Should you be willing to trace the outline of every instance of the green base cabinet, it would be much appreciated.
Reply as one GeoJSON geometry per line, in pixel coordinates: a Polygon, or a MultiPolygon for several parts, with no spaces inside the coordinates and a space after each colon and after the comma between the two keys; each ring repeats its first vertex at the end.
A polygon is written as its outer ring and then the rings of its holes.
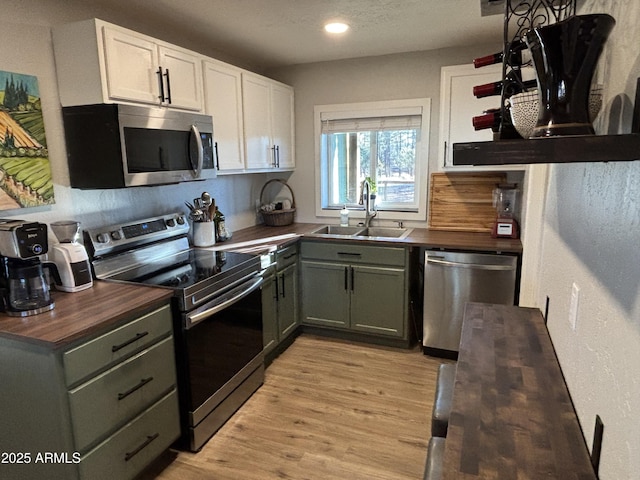
{"type": "Polygon", "coordinates": [[[406,339],[408,334],[408,248],[362,245],[355,242],[345,243],[303,241],[301,249],[301,273],[303,289],[303,324],[320,326],[394,338],[406,339]]]}
{"type": "Polygon", "coordinates": [[[46,346],[8,338],[0,338],[0,378],[2,382],[0,409],[3,413],[0,438],[0,452],[20,452],[22,464],[16,456],[14,463],[0,465],[0,477],[4,479],[46,478],[52,480],[69,480],[132,479],[166,450],[180,435],[177,386],[175,366],[172,317],[169,303],[149,312],[58,350],[46,346]]]}
{"type": "Polygon", "coordinates": [[[298,245],[294,244],[277,251],[275,255],[276,259],[275,265],[265,278],[262,289],[263,317],[263,328],[264,350],[265,355],[271,352],[285,339],[295,331],[299,324],[299,311],[298,260],[298,245]]]}

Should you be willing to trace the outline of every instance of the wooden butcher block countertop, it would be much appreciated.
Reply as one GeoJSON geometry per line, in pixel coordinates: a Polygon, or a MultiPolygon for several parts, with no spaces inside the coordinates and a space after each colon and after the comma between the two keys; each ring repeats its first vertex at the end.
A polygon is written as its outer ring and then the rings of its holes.
{"type": "Polygon", "coordinates": [[[589,453],[543,318],[539,310],[510,306],[468,303],[465,312],[451,409],[445,446],[443,472],[443,480],[512,479],[536,479],[578,480],[597,479],[590,461],[589,453]]]}
{"type": "Polygon", "coordinates": [[[52,291],[52,296],[55,302],[55,308],[48,312],[26,317],[12,317],[0,312],[0,336],[53,348],[63,347],[78,339],[88,336],[109,326],[117,324],[126,319],[134,318],[158,307],[169,300],[173,292],[167,289],[107,282],[103,281],[95,281],[93,287],[79,292],[69,293],[52,291]]]}
{"type": "MultiPolygon", "coordinates": [[[[522,253],[522,244],[519,239],[501,238],[493,238],[487,233],[434,230],[423,228],[413,228],[411,232],[407,237],[400,239],[389,238],[381,239],[364,239],[360,237],[353,239],[340,235],[322,235],[322,241],[359,242],[363,244],[381,244],[401,246],[412,246],[429,248],[474,251],[517,253],[522,253]]],[[[282,245],[297,241],[297,237],[304,236],[310,238],[315,238],[311,234],[314,230],[326,224],[304,223],[294,223],[287,226],[276,227],[259,225],[235,231],[231,240],[217,245],[231,248],[235,244],[241,244],[262,239],[276,238],[272,243],[282,245]]]]}

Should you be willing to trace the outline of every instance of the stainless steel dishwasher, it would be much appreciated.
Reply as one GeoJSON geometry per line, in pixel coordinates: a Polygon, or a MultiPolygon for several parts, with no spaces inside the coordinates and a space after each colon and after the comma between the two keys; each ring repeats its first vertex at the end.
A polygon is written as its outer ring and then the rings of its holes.
{"type": "Polygon", "coordinates": [[[511,255],[451,252],[429,250],[425,252],[423,334],[423,353],[438,356],[451,357],[456,355],[459,345],[464,307],[467,302],[478,302],[513,305],[516,297],[517,256],[511,255]]]}

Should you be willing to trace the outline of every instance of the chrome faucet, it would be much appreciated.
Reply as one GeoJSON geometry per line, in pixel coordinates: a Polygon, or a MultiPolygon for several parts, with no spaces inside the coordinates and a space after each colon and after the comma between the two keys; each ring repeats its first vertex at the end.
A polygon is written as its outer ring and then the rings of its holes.
{"type": "Polygon", "coordinates": [[[370,207],[370,195],[371,185],[366,179],[362,181],[361,188],[361,192],[359,202],[360,206],[364,204],[365,208],[365,219],[364,226],[368,228],[371,221],[377,214],[374,207],[373,211],[370,207]]]}

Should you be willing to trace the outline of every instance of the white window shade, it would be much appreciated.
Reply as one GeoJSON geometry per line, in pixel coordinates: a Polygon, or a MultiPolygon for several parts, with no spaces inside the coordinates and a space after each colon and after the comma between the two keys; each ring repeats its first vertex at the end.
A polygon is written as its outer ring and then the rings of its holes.
{"type": "Polygon", "coordinates": [[[359,118],[348,118],[322,119],[321,124],[321,133],[325,134],[349,132],[377,131],[390,130],[399,130],[420,129],[422,122],[422,115],[406,115],[404,116],[390,116],[359,118]]]}

